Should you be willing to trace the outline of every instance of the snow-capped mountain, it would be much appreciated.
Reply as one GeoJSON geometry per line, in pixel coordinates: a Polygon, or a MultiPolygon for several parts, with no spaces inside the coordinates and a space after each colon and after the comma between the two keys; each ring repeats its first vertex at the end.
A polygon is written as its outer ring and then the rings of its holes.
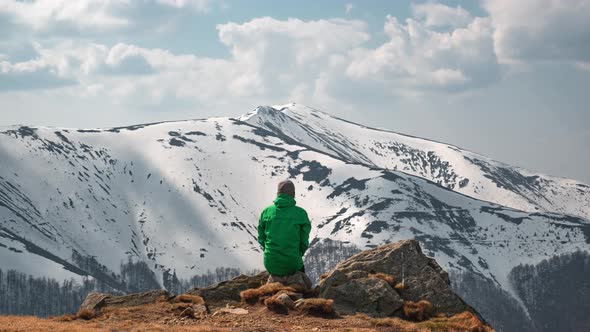
{"type": "Polygon", "coordinates": [[[269,130],[285,139],[300,143],[322,152],[352,163],[358,163],[369,166],[400,171],[430,180],[450,189],[478,199],[529,212],[552,212],[571,215],[590,219],[590,186],[578,181],[549,176],[510,166],[490,159],[484,156],[447,144],[359,125],[302,105],[290,104],[285,106],[259,107],[239,119],[254,125],[269,130]]]}
{"type": "Polygon", "coordinates": [[[217,267],[262,268],[262,256],[256,241],[258,213],[274,199],[277,181],[290,177],[296,184],[298,204],[306,208],[311,218],[313,243],[326,238],[352,243],[364,248],[402,239],[417,238],[428,253],[448,269],[471,271],[493,280],[509,291],[507,273],[520,263],[535,263],[558,254],[590,249],[590,223],[588,219],[588,187],[578,182],[531,174],[448,145],[359,126],[308,108],[293,105],[281,108],[260,107],[239,119],[221,118],[149,124],[117,128],[84,130],[18,126],[0,129],[0,258],[2,268],[58,278],[76,275],[90,275],[114,284],[122,263],[130,258],[146,262],[160,279],[163,271],[175,271],[179,277],[187,278],[217,267]]]}

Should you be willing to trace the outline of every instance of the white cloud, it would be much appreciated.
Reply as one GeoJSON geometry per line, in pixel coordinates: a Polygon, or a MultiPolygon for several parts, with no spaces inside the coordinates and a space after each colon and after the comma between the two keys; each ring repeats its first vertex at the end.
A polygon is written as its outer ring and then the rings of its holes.
{"type": "Polygon", "coordinates": [[[170,7],[181,10],[191,9],[197,12],[205,13],[210,11],[213,0],[144,0],[140,1],[132,0],[36,0],[32,1],[0,0],[0,16],[6,16],[11,22],[31,28],[35,31],[54,31],[64,26],[66,32],[73,27],[77,29],[102,30],[118,29],[132,26],[137,23],[132,19],[141,19],[141,15],[137,14],[154,6],[161,6],[170,7]]]}
{"type": "Polygon", "coordinates": [[[179,8],[191,8],[197,11],[202,12],[209,12],[211,5],[212,0],[155,0],[157,3],[174,7],[179,8]]]}
{"type": "Polygon", "coordinates": [[[347,3],[346,5],[345,3],[345,14],[349,14],[352,10],[354,7],[355,6],[351,3],[347,3]]]}
{"type": "Polygon", "coordinates": [[[16,1],[4,0],[0,2],[0,14],[7,15],[18,23],[30,26],[35,30],[45,30],[57,24],[71,24],[85,28],[111,28],[125,26],[130,23],[126,18],[115,15],[114,12],[117,7],[125,6],[130,4],[130,0],[107,0],[103,1],[91,0],[78,0],[74,1],[66,0],[47,0],[25,1],[16,1]]]}
{"type": "Polygon", "coordinates": [[[21,90],[25,91],[33,89],[50,89],[75,84],[76,82],[70,79],[66,78],[59,74],[56,67],[52,66],[41,59],[35,59],[27,61],[12,63],[0,59],[0,91],[10,91],[21,90]]]}
{"type": "Polygon", "coordinates": [[[556,61],[569,62],[573,64],[577,62],[590,62],[590,0],[521,0],[517,1],[507,0],[485,0],[482,5],[489,13],[493,23],[495,48],[500,60],[505,63],[536,61],[556,61]]]}
{"type": "Polygon", "coordinates": [[[366,33],[367,25],[361,21],[334,19],[329,20],[305,21],[297,19],[290,19],[282,21],[267,17],[255,19],[242,24],[230,23],[217,26],[221,42],[230,47],[234,65],[249,72],[248,77],[255,78],[258,93],[268,93],[273,92],[277,95],[288,95],[294,86],[314,80],[328,65],[331,58],[340,54],[345,54],[351,49],[359,46],[368,40],[370,36],[366,33]]]}
{"type": "Polygon", "coordinates": [[[400,23],[395,17],[388,16],[384,28],[385,33],[389,36],[390,40],[374,50],[358,50],[355,54],[352,62],[346,67],[346,72],[349,77],[356,80],[377,80],[394,87],[409,89],[467,89],[486,84],[497,77],[497,66],[493,48],[492,33],[489,18],[474,18],[466,27],[456,28],[446,32],[431,30],[426,23],[412,19],[407,19],[405,24],[400,23]],[[481,69],[488,68],[487,72],[481,69]]]}
{"type": "Polygon", "coordinates": [[[449,26],[454,27],[461,27],[466,25],[473,20],[472,16],[464,9],[460,6],[455,8],[436,3],[424,3],[422,4],[413,4],[412,9],[415,18],[422,20],[426,27],[445,27],[449,26]]]}
{"type": "MultiPolygon", "coordinates": [[[[401,21],[392,16],[387,16],[383,28],[388,40],[374,47],[367,46],[370,36],[367,23],[356,20],[334,19],[307,21],[293,19],[279,20],[267,16],[242,23],[231,22],[217,26],[219,41],[229,49],[231,55],[225,59],[175,53],[164,49],[141,47],[127,43],[110,44],[83,40],[52,40],[34,46],[38,56],[29,61],[11,62],[10,57],[1,57],[4,75],[22,75],[12,81],[22,82],[34,78],[35,72],[46,80],[39,88],[78,83],[72,95],[101,97],[107,100],[138,105],[165,105],[179,101],[207,106],[218,103],[236,103],[246,100],[262,100],[270,103],[291,100],[320,105],[336,104],[338,100],[351,100],[360,104],[378,99],[385,100],[394,96],[419,96],[435,93],[462,92],[490,85],[499,80],[501,71],[496,54],[506,57],[506,36],[497,32],[515,24],[503,16],[474,17],[460,7],[449,7],[439,4],[426,3],[412,6],[413,17],[401,21]]],[[[149,0],[173,8],[205,8],[211,4],[207,1],[149,0]]],[[[102,17],[111,17],[132,24],[123,16],[114,15],[122,8],[115,10],[106,0],[102,17]]],[[[578,68],[587,69],[590,62],[581,57],[575,61],[578,68]]],[[[83,13],[93,1],[83,0],[77,11],[83,13]]],[[[57,1],[52,5],[60,8],[74,5],[57,1]]],[[[492,0],[485,3],[490,12],[503,12],[497,9],[491,10],[492,0]]],[[[51,22],[56,18],[46,14],[45,24],[51,22]]],[[[528,16],[521,27],[530,27],[528,16]]],[[[555,44],[550,33],[546,38],[555,44]]],[[[527,60],[518,56],[519,61],[527,60]]]]}
{"type": "MultiPolygon", "coordinates": [[[[219,40],[230,49],[229,59],[216,59],[187,54],[175,54],[166,50],[119,43],[111,46],[83,41],[68,41],[45,45],[37,45],[38,61],[61,78],[79,82],[81,96],[96,96],[102,94],[107,98],[131,103],[154,104],[183,99],[197,101],[204,105],[225,101],[234,101],[246,98],[273,101],[297,100],[311,103],[349,97],[361,90],[373,95],[391,96],[391,94],[415,95],[430,90],[464,90],[478,85],[486,85],[486,73],[480,68],[496,68],[489,19],[475,18],[466,26],[443,32],[433,30],[423,21],[408,19],[405,24],[399,23],[395,17],[388,16],[383,29],[390,40],[376,48],[368,48],[364,45],[370,38],[367,24],[361,21],[337,19],[306,21],[295,19],[279,20],[267,17],[259,18],[240,24],[231,22],[217,26],[219,40]]],[[[492,78],[497,73],[492,69],[492,78]]]]}

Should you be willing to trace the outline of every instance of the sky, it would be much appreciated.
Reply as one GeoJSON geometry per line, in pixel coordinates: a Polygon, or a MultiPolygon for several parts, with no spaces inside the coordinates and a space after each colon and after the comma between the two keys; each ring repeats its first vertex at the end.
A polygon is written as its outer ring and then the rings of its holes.
{"type": "Polygon", "coordinates": [[[453,144],[515,166],[590,183],[590,0],[377,1],[163,0],[0,0],[0,126],[19,125],[96,128],[172,120],[241,115],[260,105],[299,103],[363,124],[453,144]]]}

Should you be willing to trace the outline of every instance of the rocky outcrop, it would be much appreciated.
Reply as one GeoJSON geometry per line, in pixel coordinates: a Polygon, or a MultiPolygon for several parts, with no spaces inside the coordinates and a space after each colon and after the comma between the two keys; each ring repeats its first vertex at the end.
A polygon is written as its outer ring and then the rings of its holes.
{"type": "Polygon", "coordinates": [[[165,290],[156,290],[147,292],[138,293],[121,296],[115,296],[101,293],[93,292],[88,295],[80,307],[80,310],[99,310],[104,307],[110,307],[115,308],[136,306],[153,303],[161,299],[168,300],[170,297],[169,293],[165,290]]]}
{"type": "Polygon", "coordinates": [[[345,313],[363,312],[375,317],[382,317],[390,315],[402,308],[403,301],[410,301],[414,302],[427,301],[431,303],[434,315],[439,314],[451,315],[467,311],[477,314],[475,310],[463,301],[451,288],[448,274],[437,264],[435,260],[424,255],[417,241],[413,240],[407,240],[381,246],[370,250],[364,251],[341,262],[331,271],[320,280],[320,297],[334,299],[335,309],[345,313]],[[394,282],[390,284],[374,276],[379,273],[393,276],[394,282]]]}
{"type": "MultiPolygon", "coordinates": [[[[485,330],[489,330],[486,323],[477,312],[452,291],[447,273],[432,259],[423,254],[417,241],[406,240],[362,252],[340,263],[330,272],[322,276],[319,287],[319,299],[316,294],[298,293],[295,288],[270,279],[268,273],[263,273],[253,276],[240,276],[213,286],[199,289],[195,288],[184,294],[173,297],[163,290],[119,296],[97,293],[90,293],[79,309],[99,314],[103,307],[120,308],[160,302],[171,307],[169,311],[175,314],[178,319],[190,319],[207,317],[211,312],[209,306],[217,308],[211,317],[227,313],[248,314],[247,310],[233,306],[257,305],[264,304],[269,310],[285,315],[295,310],[298,314],[325,317],[335,317],[339,314],[349,314],[362,313],[385,320],[394,315],[410,321],[422,321],[432,318],[442,320],[446,317],[465,314],[476,317],[477,326],[486,326],[485,330]],[[241,301],[237,304],[227,303],[241,301]]],[[[288,284],[291,279],[284,279],[288,284]]]]}
{"type": "Polygon", "coordinates": [[[80,307],[80,311],[85,310],[98,310],[105,306],[105,301],[108,297],[112,296],[110,295],[96,292],[92,292],[88,294],[86,298],[83,302],[80,307]]]}
{"type": "Polygon", "coordinates": [[[403,301],[393,288],[385,281],[379,278],[369,277],[368,273],[346,273],[336,270],[330,277],[326,279],[320,289],[320,296],[324,298],[335,299],[334,306],[337,311],[342,314],[353,314],[357,312],[362,312],[377,317],[384,317],[389,316],[402,307],[403,301]]]}
{"type": "Polygon", "coordinates": [[[250,276],[242,275],[230,280],[221,282],[216,285],[204,288],[194,288],[188,291],[187,294],[200,296],[208,303],[218,303],[232,301],[240,301],[240,292],[249,289],[257,288],[266,283],[269,277],[268,272],[263,272],[254,276],[250,276]]]}

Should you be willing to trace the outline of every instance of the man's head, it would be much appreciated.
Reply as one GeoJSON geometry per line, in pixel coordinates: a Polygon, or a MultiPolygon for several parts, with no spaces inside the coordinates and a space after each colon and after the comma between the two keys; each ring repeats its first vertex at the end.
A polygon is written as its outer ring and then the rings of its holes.
{"type": "Polygon", "coordinates": [[[294,184],[290,181],[286,180],[281,182],[278,185],[277,191],[277,195],[282,194],[286,194],[292,196],[290,197],[295,197],[295,188],[294,184]]]}

